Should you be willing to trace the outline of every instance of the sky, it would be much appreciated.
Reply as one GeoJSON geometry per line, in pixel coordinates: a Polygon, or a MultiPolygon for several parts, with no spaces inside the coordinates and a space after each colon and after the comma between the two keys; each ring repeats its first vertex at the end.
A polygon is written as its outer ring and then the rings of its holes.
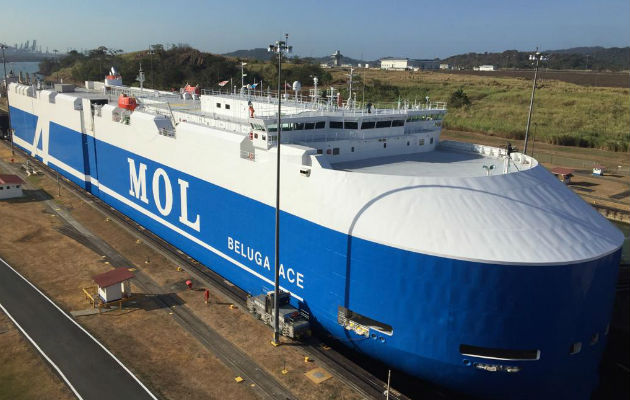
{"type": "Polygon", "coordinates": [[[624,47],[630,45],[630,0],[443,0],[435,1],[391,0],[335,1],[265,0],[217,1],[109,0],[104,2],[89,0],[39,0],[19,1],[1,0],[3,17],[0,26],[0,41],[10,45],[36,39],[44,50],[90,49],[101,46],[129,51],[145,49],[152,43],[185,43],[201,50],[219,53],[267,46],[287,33],[295,54],[303,57],[331,55],[338,48],[344,56],[372,61],[385,56],[417,58],[441,58],[469,52],[498,52],[511,49],[528,51],[538,47],[549,50],[585,46],[624,47]]]}

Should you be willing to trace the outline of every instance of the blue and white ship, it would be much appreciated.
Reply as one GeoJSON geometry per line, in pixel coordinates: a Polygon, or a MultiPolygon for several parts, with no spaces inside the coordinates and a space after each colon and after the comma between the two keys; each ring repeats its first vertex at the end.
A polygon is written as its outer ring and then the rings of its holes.
{"type": "MultiPolygon", "coordinates": [[[[623,234],[528,155],[499,148],[439,140],[445,104],[400,105],[390,109],[358,109],[336,101],[333,92],[328,97],[283,95],[282,121],[280,285],[291,294],[293,303],[310,312],[312,321],[345,344],[412,375],[469,395],[499,398],[588,398],[597,384],[599,364],[609,329],[623,234]]],[[[86,82],[86,87],[63,93],[14,83],[8,87],[14,144],[254,296],[274,289],[274,218],[277,141],[277,97],[270,93],[189,92],[182,94],[119,86],[110,82],[86,82]],[[133,108],[117,101],[122,93],[135,99],[133,108]]]]}

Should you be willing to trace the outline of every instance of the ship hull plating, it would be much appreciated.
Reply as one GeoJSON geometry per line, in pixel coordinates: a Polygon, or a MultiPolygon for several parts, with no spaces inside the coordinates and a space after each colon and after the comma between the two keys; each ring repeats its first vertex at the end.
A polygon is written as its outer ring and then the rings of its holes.
{"type": "MultiPolygon", "coordinates": [[[[590,261],[569,265],[499,265],[422,254],[369,241],[319,225],[299,216],[284,212],[281,216],[281,286],[292,293],[292,301],[310,311],[313,321],[343,343],[408,373],[468,394],[501,398],[587,398],[597,384],[597,367],[604,348],[613,300],[620,250],[590,261]],[[372,329],[367,337],[345,329],[338,322],[339,305],[391,326],[391,334],[372,329]],[[530,360],[501,360],[461,354],[460,345],[499,349],[538,350],[540,357],[530,360]],[[570,354],[570,346],[579,341],[582,345],[579,354],[570,354]]],[[[15,144],[44,162],[74,182],[251,294],[273,290],[274,209],[269,205],[185,173],[178,169],[51,121],[43,134],[36,115],[11,106],[15,144]]],[[[209,168],[213,160],[199,160],[209,168]]]]}

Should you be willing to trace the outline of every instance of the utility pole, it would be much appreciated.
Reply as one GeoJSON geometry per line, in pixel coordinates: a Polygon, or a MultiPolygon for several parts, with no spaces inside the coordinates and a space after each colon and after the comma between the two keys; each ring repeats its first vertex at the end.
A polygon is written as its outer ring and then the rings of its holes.
{"type": "MultiPolygon", "coordinates": [[[[244,62],[241,62],[241,91],[244,86],[244,77],[248,75],[244,73],[244,66],[248,64],[244,62]]],[[[269,51],[271,51],[270,49],[269,51]]]]}
{"type": "Polygon", "coordinates": [[[530,61],[535,62],[535,71],[530,102],[529,110],[526,129],[525,136],[525,140],[523,154],[527,154],[528,138],[529,132],[534,101],[535,91],[536,87],[537,75],[540,61],[545,61],[548,59],[540,53],[536,47],[536,52],[528,57],[530,61]]]}
{"type": "Polygon", "coordinates": [[[279,275],[280,239],[280,163],[281,133],[281,66],[283,54],[287,54],[292,52],[292,47],[287,45],[288,41],[288,34],[285,34],[285,41],[277,41],[273,44],[269,45],[268,51],[277,54],[278,58],[278,107],[277,130],[277,144],[276,177],[276,197],[275,220],[275,254],[274,267],[275,271],[274,278],[274,335],[271,344],[277,347],[280,343],[279,338],[279,275]]]}
{"type": "Polygon", "coordinates": [[[8,127],[8,132],[10,136],[11,142],[11,149],[12,155],[14,155],[13,142],[13,131],[12,127],[10,110],[8,92],[8,81],[6,67],[5,49],[7,48],[6,44],[0,42],[0,47],[2,51],[3,65],[4,73],[4,77],[3,81],[4,81],[5,90],[7,101],[7,105],[8,127]]]}

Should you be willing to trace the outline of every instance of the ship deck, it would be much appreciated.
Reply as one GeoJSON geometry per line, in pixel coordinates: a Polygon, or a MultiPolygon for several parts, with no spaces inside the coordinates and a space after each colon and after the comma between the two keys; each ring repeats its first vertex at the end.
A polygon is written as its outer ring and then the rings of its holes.
{"type": "MultiPolygon", "coordinates": [[[[407,176],[444,177],[475,177],[486,176],[487,172],[484,166],[494,165],[491,175],[498,175],[503,174],[505,159],[471,152],[465,152],[448,149],[438,149],[434,151],[374,158],[336,163],[332,164],[333,169],[354,172],[373,174],[407,176]]],[[[515,163],[511,163],[510,172],[516,172],[515,163]]],[[[517,163],[516,168],[523,169],[521,165],[517,163]]]]}

